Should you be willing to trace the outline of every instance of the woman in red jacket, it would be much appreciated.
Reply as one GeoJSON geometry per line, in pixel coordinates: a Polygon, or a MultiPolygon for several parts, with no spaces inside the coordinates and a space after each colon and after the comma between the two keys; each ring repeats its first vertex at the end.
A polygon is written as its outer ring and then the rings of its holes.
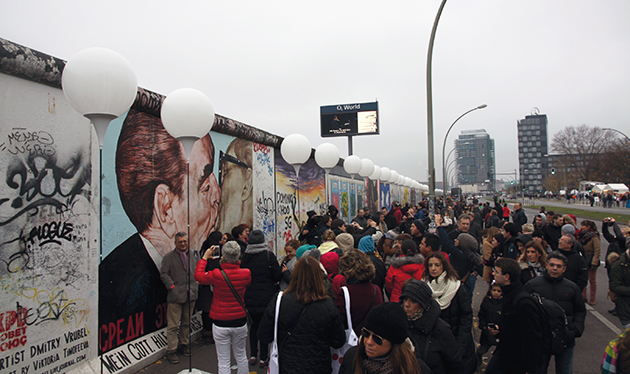
{"type": "Polygon", "coordinates": [[[408,279],[413,278],[418,280],[422,279],[424,257],[418,252],[418,248],[415,242],[411,239],[407,239],[401,243],[401,250],[403,255],[396,257],[391,260],[391,266],[389,267],[385,281],[385,287],[390,297],[390,301],[394,302],[398,302],[402,291],[403,283],[408,279]]]}
{"type": "Polygon", "coordinates": [[[229,241],[222,247],[221,269],[215,269],[210,272],[205,272],[207,261],[216,250],[216,245],[206,252],[203,258],[198,262],[195,272],[195,280],[201,284],[213,286],[214,297],[210,312],[213,323],[212,331],[217,353],[219,374],[230,374],[230,347],[231,345],[238,367],[238,374],[245,374],[249,373],[246,351],[246,345],[248,329],[246,312],[231,290],[222,273],[224,271],[242,301],[247,287],[251,281],[251,273],[249,269],[241,269],[239,260],[241,253],[240,245],[234,241],[229,241]]]}

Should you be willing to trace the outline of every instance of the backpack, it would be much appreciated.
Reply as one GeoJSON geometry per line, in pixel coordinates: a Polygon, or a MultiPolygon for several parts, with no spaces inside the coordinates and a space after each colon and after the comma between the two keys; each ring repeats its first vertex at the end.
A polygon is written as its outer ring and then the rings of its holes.
{"type": "Polygon", "coordinates": [[[564,349],[565,332],[568,330],[568,322],[564,310],[559,304],[552,300],[543,297],[536,293],[532,293],[532,296],[535,301],[538,308],[540,322],[542,330],[543,340],[543,352],[552,355],[560,354],[564,349]]]}

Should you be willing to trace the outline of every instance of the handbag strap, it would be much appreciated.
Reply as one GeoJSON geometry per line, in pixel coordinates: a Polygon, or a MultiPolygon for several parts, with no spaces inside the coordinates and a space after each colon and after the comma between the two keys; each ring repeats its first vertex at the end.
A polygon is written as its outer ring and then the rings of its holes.
{"type": "Polygon", "coordinates": [[[248,316],[249,314],[240,296],[237,292],[233,286],[226,273],[222,268],[221,270],[221,274],[222,272],[223,277],[231,290],[236,299],[245,311],[248,316]]]}
{"type": "Polygon", "coordinates": [[[278,342],[277,341],[278,323],[278,321],[279,313],[282,295],[284,291],[280,291],[277,298],[275,310],[274,330],[274,341],[278,342]]]}
{"type": "Polygon", "coordinates": [[[349,291],[346,286],[342,286],[341,289],[343,291],[345,300],[346,307],[346,311],[347,323],[349,329],[353,329],[352,323],[350,309],[350,296],[349,291]]]}

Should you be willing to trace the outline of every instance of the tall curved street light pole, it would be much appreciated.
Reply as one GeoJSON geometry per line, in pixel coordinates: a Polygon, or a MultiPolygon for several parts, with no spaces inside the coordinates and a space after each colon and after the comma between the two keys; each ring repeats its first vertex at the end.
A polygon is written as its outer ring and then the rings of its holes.
{"type": "Polygon", "coordinates": [[[438,23],[445,4],[447,0],[443,0],[439,8],[435,18],[430,38],[427,57],[426,77],[427,99],[427,124],[428,146],[429,178],[429,197],[434,206],[436,198],[435,193],[435,176],[434,153],[433,124],[432,97],[432,81],[431,77],[432,73],[432,58],[434,41],[438,23]]]}
{"type": "Polygon", "coordinates": [[[458,117],[451,125],[448,129],[443,141],[442,158],[443,183],[444,196],[446,196],[446,191],[448,190],[447,185],[446,167],[445,152],[445,147],[448,135],[455,124],[463,117],[469,113],[481,109],[485,108],[487,107],[486,103],[478,106],[467,111],[458,117]]]}
{"type": "Polygon", "coordinates": [[[630,141],[630,137],[624,133],[618,130],[611,128],[602,128],[602,130],[607,130],[616,132],[622,135],[629,141],[630,141]]]}

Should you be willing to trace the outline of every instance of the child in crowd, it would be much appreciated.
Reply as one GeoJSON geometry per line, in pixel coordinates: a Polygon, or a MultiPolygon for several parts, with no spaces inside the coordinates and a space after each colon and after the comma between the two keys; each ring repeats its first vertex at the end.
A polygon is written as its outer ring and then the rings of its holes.
{"type": "Polygon", "coordinates": [[[497,346],[497,340],[492,332],[500,329],[501,319],[501,313],[503,301],[501,288],[497,283],[493,282],[489,289],[480,306],[478,314],[479,327],[481,330],[480,345],[477,351],[478,362],[480,362],[483,355],[493,346],[497,346]]]}

